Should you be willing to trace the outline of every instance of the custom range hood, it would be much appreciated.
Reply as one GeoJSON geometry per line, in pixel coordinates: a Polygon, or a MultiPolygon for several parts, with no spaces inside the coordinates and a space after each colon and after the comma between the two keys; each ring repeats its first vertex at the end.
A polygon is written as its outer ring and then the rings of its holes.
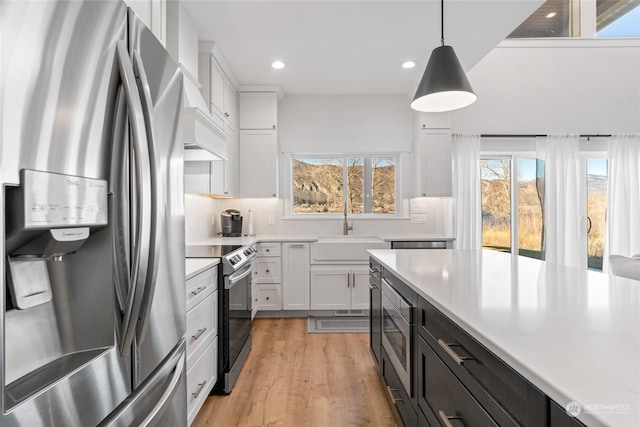
{"type": "Polygon", "coordinates": [[[185,148],[185,160],[201,160],[205,161],[226,159],[227,151],[227,134],[215,123],[206,103],[200,92],[200,84],[182,65],[181,68],[185,76],[184,83],[183,133],[185,148]]]}

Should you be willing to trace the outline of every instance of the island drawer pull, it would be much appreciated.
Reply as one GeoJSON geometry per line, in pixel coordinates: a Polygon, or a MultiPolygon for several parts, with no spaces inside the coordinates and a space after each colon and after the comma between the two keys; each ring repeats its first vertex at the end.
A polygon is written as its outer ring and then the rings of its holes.
{"type": "Polygon", "coordinates": [[[290,244],[289,247],[294,248],[303,248],[306,246],[303,244],[290,244]]]}
{"type": "Polygon", "coordinates": [[[205,287],[207,286],[201,286],[203,287],[199,287],[195,290],[191,292],[191,295],[194,296],[198,295],[200,293],[207,288],[205,287]]]}
{"type": "Polygon", "coordinates": [[[195,335],[192,335],[192,337],[195,341],[196,340],[207,330],[206,326],[205,328],[199,329],[195,335]]]}
{"type": "Polygon", "coordinates": [[[386,388],[391,399],[394,403],[396,402],[403,401],[403,399],[395,398],[394,394],[393,393],[394,391],[398,391],[398,389],[392,389],[391,387],[387,386],[386,388]]]}
{"type": "Polygon", "coordinates": [[[460,346],[460,344],[454,343],[446,343],[443,339],[438,339],[438,343],[453,360],[459,365],[463,365],[465,360],[473,360],[473,357],[466,357],[458,355],[451,347],[454,346],[460,346]]]}
{"type": "Polygon", "coordinates": [[[461,417],[455,416],[447,416],[446,413],[442,410],[438,410],[438,415],[445,427],[453,427],[453,426],[449,420],[453,419],[460,420],[461,420],[461,417]]]}
{"type": "Polygon", "coordinates": [[[206,380],[203,382],[198,384],[198,388],[194,393],[193,391],[192,395],[194,399],[198,397],[204,388],[207,382],[206,380]]]}

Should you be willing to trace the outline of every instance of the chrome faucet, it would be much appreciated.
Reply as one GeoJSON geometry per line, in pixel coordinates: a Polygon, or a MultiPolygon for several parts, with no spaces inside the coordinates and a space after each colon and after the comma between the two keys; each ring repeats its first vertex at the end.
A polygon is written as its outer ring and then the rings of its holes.
{"type": "Polygon", "coordinates": [[[353,230],[353,224],[349,224],[347,221],[347,205],[345,202],[344,207],[344,214],[343,231],[343,235],[348,235],[349,230],[353,230]]]}

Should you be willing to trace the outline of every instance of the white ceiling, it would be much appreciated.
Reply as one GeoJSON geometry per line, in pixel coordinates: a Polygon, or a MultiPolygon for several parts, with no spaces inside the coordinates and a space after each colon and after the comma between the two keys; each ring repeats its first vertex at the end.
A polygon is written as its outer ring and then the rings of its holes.
{"type": "MultiPolygon", "coordinates": [[[[282,84],[285,94],[378,94],[412,95],[422,75],[431,50],[440,45],[440,2],[436,0],[392,1],[299,0],[295,1],[226,1],[180,0],[197,27],[200,41],[215,41],[240,84],[282,84]],[[405,71],[399,65],[407,59],[418,60],[418,67],[405,71]],[[284,60],[288,66],[282,70],[273,70],[269,63],[276,59],[284,60]]],[[[542,4],[544,0],[446,0],[445,5],[445,42],[455,48],[464,69],[470,69],[542,4]]]]}

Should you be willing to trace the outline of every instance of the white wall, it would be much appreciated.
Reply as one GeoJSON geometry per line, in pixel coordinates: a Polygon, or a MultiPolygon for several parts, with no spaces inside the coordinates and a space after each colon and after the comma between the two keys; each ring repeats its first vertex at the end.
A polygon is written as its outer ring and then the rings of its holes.
{"type": "Polygon", "coordinates": [[[280,150],[284,152],[309,153],[372,152],[411,151],[413,114],[409,106],[408,98],[404,96],[303,96],[286,96],[279,104],[279,138],[280,150]]]}
{"type": "Polygon", "coordinates": [[[468,73],[469,79],[478,96],[478,101],[471,106],[451,113],[453,132],[540,134],[558,133],[607,134],[640,133],[640,39],[614,40],[568,39],[564,40],[528,40],[504,42],[490,53],[468,73]]]}

